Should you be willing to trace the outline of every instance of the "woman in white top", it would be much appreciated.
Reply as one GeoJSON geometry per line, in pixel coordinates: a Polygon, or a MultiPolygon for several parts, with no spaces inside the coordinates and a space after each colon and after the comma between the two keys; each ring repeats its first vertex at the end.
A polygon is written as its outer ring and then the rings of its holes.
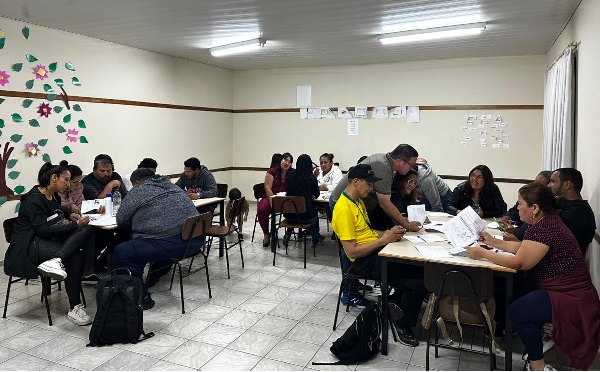
{"type": "Polygon", "coordinates": [[[314,172],[318,182],[320,191],[327,191],[331,192],[337,185],[343,176],[342,172],[339,167],[333,164],[334,155],[330,153],[325,153],[320,156],[320,169],[316,168],[314,172]]]}

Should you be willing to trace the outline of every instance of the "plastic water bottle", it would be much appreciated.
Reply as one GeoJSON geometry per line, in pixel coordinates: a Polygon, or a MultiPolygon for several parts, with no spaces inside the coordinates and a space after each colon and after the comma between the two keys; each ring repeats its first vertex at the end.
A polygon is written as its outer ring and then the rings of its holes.
{"type": "Polygon", "coordinates": [[[105,213],[106,215],[110,215],[112,216],[113,203],[112,200],[112,194],[108,193],[107,192],[105,199],[105,213]]]}
{"type": "Polygon", "coordinates": [[[116,216],[118,211],[120,207],[122,197],[121,196],[120,192],[117,190],[115,190],[112,195],[113,206],[112,207],[112,216],[116,216]]]}

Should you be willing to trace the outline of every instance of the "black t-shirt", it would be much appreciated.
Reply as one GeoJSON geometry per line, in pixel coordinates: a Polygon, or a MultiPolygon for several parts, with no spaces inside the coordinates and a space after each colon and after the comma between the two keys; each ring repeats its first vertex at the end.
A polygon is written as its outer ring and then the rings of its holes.
{"type": "Polygon", "coordinates": [[[573,200],[569,201],[563,201],[561,207],[557,212],[566,226],[572,233],[575,237],[584,255],[585,255],[588,246],[594,237],[595,229],[596,231],[595,217],[592,209],[586,200],[573,200]]]}

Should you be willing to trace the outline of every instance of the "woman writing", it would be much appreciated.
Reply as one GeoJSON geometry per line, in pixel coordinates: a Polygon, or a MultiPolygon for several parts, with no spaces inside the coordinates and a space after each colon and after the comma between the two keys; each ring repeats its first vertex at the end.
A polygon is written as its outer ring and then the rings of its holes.
{"type": "Polygon", "coordinates": [[[334,155],[330,153],[325,153],[320,156],[320,169],[318,168],[315,169],[315,176],[317,177],[318,185],[320,191],[327,191],[331,192],[337,185],[343,176],[342,172],[339,167],[333,164],[334,155]]]}
{"type": "Polygon", "coordinates": [[[553,326],[552,336],[556,344],[570,359],[572,367],[586,370],[596,357],[600,343],[597,336],[600,328],[600,302],[576,239],[555,212],[553,195],[549,189],[543,185],[532,183],[520,188],[518,198],[518,210],[520,219],[529,224],[522,242],[506,241],[493,238],[486,232],[481,232],[481,240],[486,244],[507,252],[514,253],[514,256],[496,253],[479,247],[467,247],[470,258],[483,258],[500,265],[518,270],[526,270],[528,279],[533,290],[513,302],[508,309],[510,318],[529,355],[531,370],[552,370],[551,366],[544,364],[543,347],[540,329],[544,323],[552,322],[553,326]]]}
{"type": "Polygon", "coordinates": [[[462,210],[470,205],[481,218],[501,217],[507,211],[507,206],[498,187],[494,182],[493,176],[491,170],[485,165],[478,165],[470,171],[468,180],[461,183],[454,189],[450,203],[448,207],[448,213],[456,215],[462,210]]]}
{"type": "Polygon", "coordinates": [[[271,211],[271,197],[277,193],[286,191],[286,173],[294,170],[291,167],[293,163],[293,157],[290,153],[283,153],[280,160],[276,166],[267,170],[264,183],[265,185],[265,194],[260,201],[257,208],[258,220],[264,234],[263,247],[267,247],[270,245],[269,224],[269,218],[271,211]]]}
{"type": "Polygon", "coordinates": [[[80,300],[81,282],[84,266],[84,248],[93,241],[93,227],[88,226],[89,218],[76,213],[71,213],[66,218],[61,208],[60,192],[65,192],[68,187],[71,176],[67,167],[45,163],[41,168],[38,175],[38,184],[21,198],[21,204],[11,239],[11,243],[6,252],[4,270],[7,275],[28,278],[36,278],[39,272],[46,276],[56,280],[64,280],[70,307],[67,317],[70,321],[78,325],[88,325],[93,321],[86,313],[80,300]]]}

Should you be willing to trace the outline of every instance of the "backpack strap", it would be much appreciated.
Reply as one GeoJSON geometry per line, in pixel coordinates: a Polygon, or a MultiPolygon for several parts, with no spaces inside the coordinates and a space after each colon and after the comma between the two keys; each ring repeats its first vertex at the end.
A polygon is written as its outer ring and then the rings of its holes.
{"type": "Polygon", "coordinates": [[[442,334],[442,336],[448,345],[452,347],[459,347],[459,345],[456,345],[452,339],[448,335],[445,323],[441,316],[436,319],[436,323],[438,328],[442,334]]]}
{"type": "Polygon", "coordinates": [[[459,331],[460,337],[460,342],[458,346],[462,348],[463,338],[463,332],[459,317],[459,302],[460,300],[458,296],[452,296],[452,300],[453,314],[459,331]]]}
{"type": "Polygon", "coordinates": [[[479,305],[482,312],[484,316],[485,320],[486,323],[490,332],[490,336],[492,339],[492,352],[496,354],[500,355],[501,351],[499,346],[496,340],[495,339],[495,323],[491,318],[484,302],[481,302],[479,305]]]}

